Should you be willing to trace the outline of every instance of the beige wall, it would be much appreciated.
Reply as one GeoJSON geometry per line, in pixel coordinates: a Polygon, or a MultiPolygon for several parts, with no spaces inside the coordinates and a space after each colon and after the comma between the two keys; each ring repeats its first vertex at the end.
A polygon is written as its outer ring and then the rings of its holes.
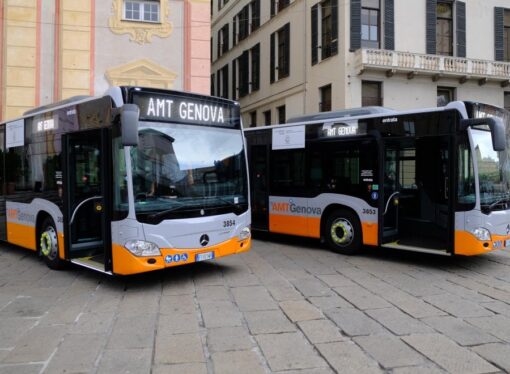
{"type": "Polygon", "coordinates": [[[4,0],[3,9],[5,22],[3,26],[3,52],[2,91],[2,117],[16,117],[37,104],[37,86],[36,77],[37,49],[37,2],[32,0],[4,0]]]}
{"type": "MultiPolygon", "coordinates": [[[[320,99],[319,87],[332,84],[332,109],[340,109],[361,106],[361,87],[364,80],[382,82],[383,104],[394,109],[408,109],[422,107],[433,107],[437,105],[437,89],[439,85],[456,89],[456,98],[460,100],[478,100],[502,106],[505,89],[510,90],[501,86],[501,79],[488,79],[485,84],[479,84],[479,77],[472,77],[461,73],[445,74],[441,71],[421,72],[408,76],[404,69],[388,76],[385,69],[360,71],[360,52],[350,52],[350,1],[338,0],[339,54],[312,66],[310,59],[311,7],[320,0],[295,0],[287,9],[270,19],[269,1],[261,1],[261,27],[217,60],[217,32],[225,23],[229,23],[229,38],[232,45],[232,19],[250,0],[230,1],[219,13],[217,7],[218,0],[213,0],[212,36],[213,40],[213,73],[228,63],[230,77],[232,73],[231,61],[240,56],[242,52],[259,43],[261,47],[260,90],[240,99],[243,116],[245,124],[250,122],[249,113],[256,110],[258,121],[262,125],[264,111],[271,110],[274,124],[276,117],[276,107],[286,104],[287,118],[301,114],[318,112],[320,99]],[[270,34],[287,22],[291,22],[291,69],[290,76],[272,84],[269,81],[269,52],[270,34]]],[[[494,6],[510,7],[510,0],[467,0],[466,5],[467,27],[467,59],[492,61],[494,57],[494,6]]],[[[426,54],[426,2],[422,0],[395,0],[395,51],[426,54]]],[[[232,85],[230,78],[229,91],[232,85]]]]}
{"type": "Polygon", "coordinates": [[[0,0],[0,14],[5,15],[0,20],[0,120],[17,117],[28,109],[77,95],[100,95],[113,83],[151,86],[193,91],[208,94],[210,86],[210,16],[210,0],[161,0],[162,24],[150,24],[124,21],[112,26],[110,22],[116,8],[122,10],[123,0],[0,0]],[[139,38],[144,28],[150,31],[139,38]]]}

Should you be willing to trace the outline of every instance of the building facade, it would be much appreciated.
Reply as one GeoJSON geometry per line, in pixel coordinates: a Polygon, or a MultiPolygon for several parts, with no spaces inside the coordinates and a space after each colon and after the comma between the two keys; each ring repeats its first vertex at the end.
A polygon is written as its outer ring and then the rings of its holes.
{"type": "Polygon", "coordinates": [[[0,0],[0,120],[17,117],[30,108],[78,95],[100,95],[111,85],[137,85],[209,93],[210,61],[209,47],[210,33],[210,0],[0,0]]]}
{"type": "Polygon", "coordinates": [[[211,0],[212,24],[211,53],[212,62],[211,89],[212,94],[240,100],[245,126],[263,125],[281,123],[292,117],[315,112],[372,105],[381,105],[395,109],[441,106],[452,100],[475,100],[510,108],[510,2],[504,0],[211,0]]]}

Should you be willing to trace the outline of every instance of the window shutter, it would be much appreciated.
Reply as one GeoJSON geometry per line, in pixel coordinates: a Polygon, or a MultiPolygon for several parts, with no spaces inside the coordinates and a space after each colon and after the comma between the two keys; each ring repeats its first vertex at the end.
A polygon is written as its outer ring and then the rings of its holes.
{"type": "Polygon", "coordinates": [[[275,0],[271,0],[270,3],[270,16],[273,17],[276,13],[276,7],[275,0]]]}
{"type": "Polygon", "coordinates": [[[495,61],[504,61],[504,8],[499,7],[495,7],[494,11],[495,39],[495,61]]]}
{"type": "Polygon", "coordinates": [[[216,77],[217,79],[217,89],[216,96],[222,96],[222,95],[221,89],[222,91],[221,83],[221,71],[220,69],[217,73],[216,77]]]}
{"type": "Polygon", "coordinates": [[[272,84],[275,80],[275,33],[272,33],[270,39],[270,81],[272,84]]]}
{"type": "Polygon", "coordinates": [[[252,31],[260,27],[260,0],[255,0],[254,3],[254,5],[252,9],[252,25],[251,29],[252,31]]]}
{"type": "Polygon", "coordinates": [[[249,72],[249,51],[247,50],[242,53],[242,54],[239,60],[239,97],[243,97],[248,94],[249,72]]]}
{"type": "Polygon", "coordinates": [[[217,34],[217,58],[218,60],[221,56],[222,52],[222,29],[220,29],[217,34]]]}
{"type": "MultiPolygon", "coordinates": [[[[233,100],[237,100],[237,95],[239,88],[237,85],[237,81],[236,76],[237,78],[238,60],[236,59],[235,58],[232,62],[232,98],[233,100]]],[[[241,66],[239,63],[239,68],[241,68],[241,66]]]]}
{"type": "Polygon", "coordinates": [[[456,4],[456,23],[457,31],[456,29],[457,43],[457,57],[466,57],[466,6],[465,2],[457,1],[456,4]]]}
{"type": "Polygon", "coordinates": [[[315,5],[311,7],[311,64],[314,65],[318,62],[318,4],[315,5]]]}
{"type": "Polygon", "coordinates": [[[225,26],[224,33],[223,31],[224,39],[224,43],[225,43],[223,47],[223,51],[226,52],[229,50],[229,26],[228,22],[225,26]]]}
{"type": "Polygon", "coordinates": [[[252,48],[251,62],[252,74],[251,81],[251,85],[252,91],[254,91],[259,90],[259,86],[260,66],[260,44],[258,44],[252,48]]]}
{"type": "Polygon", "coordinates": [[[360,48],[361,48],[361,0],[350,0],[350,24],[351,22],[350,31],[350,51],[352,52],[360,48]]]}
{"type": "Polygon", "coordinates": [[[236,35],[237,31],[237,16],[236,16],[234,17],[233,18],[232,25],[233,25],[232,29],[232,33],[233,45],[234,47],[237,43],[237,39],[236,35]]]}
{"type": "Polygon", "coordinates": [[[384,49],[391,50],[395,50],[394,40],[395,36],[394,29],[394,0],[385,0],[384,5],[384,49]]]}
{"type": "Polygon", "coordinates": [[[284,33],[286,36],[286,42],[284,48],[284,58],[285,62],[284,75],[286,76],[290,75],[290,23],[287,23],[284,27],[284,33]]]}
{"type": "Polygon", "coordinates": [[[427,0],[426,7],[426,54],[436,54],[436,29],[437,17],[436,12],[437,4],[437,0],[427,0]]]}
{"type": "Polygon", "coordinates": [[[332,14],[331,12],[332,24],[332,31],[331,52],[331,56],[336,55],[338,51],[338,0],[332,0],[331,5],[332,9],[331,7],[332,14]]]}

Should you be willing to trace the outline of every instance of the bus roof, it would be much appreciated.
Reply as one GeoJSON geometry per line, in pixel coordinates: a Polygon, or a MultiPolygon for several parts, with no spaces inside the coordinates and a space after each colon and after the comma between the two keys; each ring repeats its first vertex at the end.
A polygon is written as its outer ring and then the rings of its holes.
{"type": "Polygon", "coordinates": [[[343,120],[350,120],[382,117],[394,115],[417,114],[421,113],[438,112],[448,110],[457,110],[463,118],[468,118],[465,102],[461,101],[449,102],[446,106],[440,107],[424,108],[398,111],[382,107],[366,107],[368,108],[372,108],[365,113],[362,111],[355,112],[358,110],[363,108],[350,109],[324,113],[328,114],[343,113],[348,113],[348,115],[332,116],[327,115],[322,118],[313,117],[318,114],[313,114],[290,119],[287,123],[278,124],[267,126],[262,126],[249,128],[245,128],[244,131],[259,131],[263,129],[279,128],[283,127],[300,125],[325,124],[343,120]],[[302,119],[309,117],[311,119],[302,119]]]}
{"type": "Polygon", "coordinates": [[[357,108],[334,111],[323,112],[306,115],[291,118],[285,122],[288,123],[292,123],[312,121],[320,121],[330,119],[342,118],[349,117],[355,117],[373,114],[387,114],[396,113],[396,111],[389,108],[378,106],[369,106],[365,107],[357,108]]]}

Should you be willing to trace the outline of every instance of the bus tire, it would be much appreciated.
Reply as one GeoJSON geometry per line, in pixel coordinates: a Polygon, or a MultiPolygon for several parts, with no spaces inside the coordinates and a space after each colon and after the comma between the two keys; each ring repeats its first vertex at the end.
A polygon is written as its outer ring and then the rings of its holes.
{"type": "Polygon", "coordinates": [[[57,233],[54,222],[51,218],[48,217],[43,220],[42,226],[41,224],[38,237],[38,248],[40,256],[42,256],[44,261],[48,267],[52,269],[57,270],[65,269],[67,264],[66,262],[59,258],[58,238],[57,233]]]}
{"type": "Polygon", "coordinates": [[[361,247],[361,226],[358,217],[352,212],[344,209],[340,209],[332,212],[327,218],[325,228],[325,236],[327,244],[334,251],[346,255],[352,255],[359,251],[361,247]]]}

